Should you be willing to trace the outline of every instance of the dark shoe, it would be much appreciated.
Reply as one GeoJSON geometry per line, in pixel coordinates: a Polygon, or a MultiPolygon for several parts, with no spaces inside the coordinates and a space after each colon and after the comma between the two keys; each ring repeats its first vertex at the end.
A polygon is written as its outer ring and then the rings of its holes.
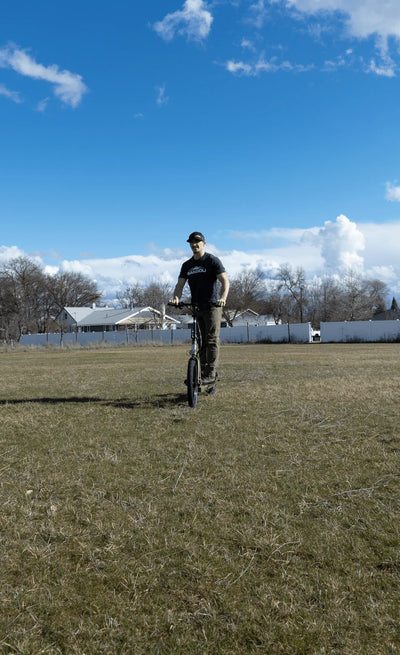
{"type": "Polygon", "coordinates": [[[216,375],[212,375],[214,376],[208,376],[202,377],[201,383],[203,384],[201,385],[210,385],[215,384],[217,378],[216,375]]]}

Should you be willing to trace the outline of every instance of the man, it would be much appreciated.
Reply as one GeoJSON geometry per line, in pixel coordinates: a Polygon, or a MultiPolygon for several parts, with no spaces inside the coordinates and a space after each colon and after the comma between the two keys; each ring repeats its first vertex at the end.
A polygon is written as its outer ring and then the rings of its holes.
{"type": "Polygon", "coordinates": [[[193,255],[190,259],[183,263],[175,289],[172,303],[178,304],[187,280],[190,288],[192,303],[199,307],[198,323],[201,331],[202,343],[200,354],[200,360],[202,376],[202,384],[206,385],[214,383],[216,379],[219,354],[219,339],[222,314],[222,309],[225,305],[229,289],[229,281],[222,262],[216,256],[205,252],[206,239],[201,232],[192,232],[188,239],[193,255]]]}

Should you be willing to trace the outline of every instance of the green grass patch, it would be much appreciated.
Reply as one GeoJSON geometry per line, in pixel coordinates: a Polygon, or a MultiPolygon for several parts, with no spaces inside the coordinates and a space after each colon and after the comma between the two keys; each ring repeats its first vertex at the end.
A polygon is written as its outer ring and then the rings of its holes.
{"type": "Polygon", "coordinates": [[[400,352],[396,344],[235,345],[222,347],[220,379],[215,397],[200,393],[197,409],[187,407],[184,383],[188,347],[12,351],[0,353],[0,500],[0,652],[30,655],[44,653],[68,655],[186,653],[218,655],[237,653],[370,655],[400,653],[398,613],[399,563],[399,420],[400,352]]]}

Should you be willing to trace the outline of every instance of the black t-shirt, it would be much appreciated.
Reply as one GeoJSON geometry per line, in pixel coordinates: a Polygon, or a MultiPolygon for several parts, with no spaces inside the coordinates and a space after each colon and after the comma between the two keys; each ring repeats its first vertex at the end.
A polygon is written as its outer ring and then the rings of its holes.
{"type": "Polygon", "coordinates": [[[219,299],[217,280],[217,276],[226,271],[219,258],[206,252],[200,259],[191,258],[183,263],[179,277],[186,279],[188,281],[191,293],[192,302],[199,305],[200,309],[204,309],[208,308],[219,299]]]}

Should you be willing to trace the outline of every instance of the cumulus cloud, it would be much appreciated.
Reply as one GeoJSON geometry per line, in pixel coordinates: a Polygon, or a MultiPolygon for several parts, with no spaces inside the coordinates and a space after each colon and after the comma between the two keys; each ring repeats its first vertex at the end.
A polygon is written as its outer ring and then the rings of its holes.
{"type": "Polygon", "coordinates": [[[0,67],[5,68],[9,68],[20,74],[34,79],[46,81],[54,85],[54,94],[65,104],[74,108],[78,106],[81,101],[84,94],[88,90],[80,75],[72,73],[67,70],[60,70],[57,65],[45,66],[35,61],[26,51],[15,46],[8,46],[0,49],[0,67]]]}
{"type": "Polygon", "coordinates": [[[280,263],[289,263],[296,267],[301,266],[306,270],[307,274],[339,273],[349,268],[363,269],[364,259],[359,253],[365,249],[365,237],[360,227],[345,216],[340,214],[335,221],[326,221],[322,227],[317,226],[305,229],[297,228],[272,228],[258,232],[250,232],[236,233],[236,237],[260,243],[265,242],[268,246],[262,253],[268,253],[269,259],[280,263]]]}
{"type": "Polygon", "coordinates": [[[313,15],[329,15],[334,13],[343,17],[348,35],[361,39],[375,37],[377,49],[384,61],[384,66],[377,65],[373,59],[369,68],[370,72],[375,72],[380,75],[393,76],[394,72],[394,64],[387,59],[388,44],[391,37],[400,40],[400,5],[398,0],[361,0],[330,0],[272,0],[272,2],[284,2],[288,7],[296,9],[298,12],[313,15]]]}
{"type": "Polygon", "coordinates": [[[330,221],[326,221],[323,227],[319,229],[317,239],[321,248],[321,254],[329,272],[338,272],[351,268],[362,269],[364,262],[363,257],[358,253],[365,249],[365,241],[364,236],[355,223],[351,221],[344,215],[339,215],[335,222],[330,221]]]}
{"type": "Polygon", "coordinates": [[[213,21],[213,17],[204,0],[185,0],[182,10],[177,11],[166,15],[164,19],[155,23],[154,26],[155,31],[166,41],[171,41],[176,34],[185,36],[190,40],[194,40],[201,41],[208,37],[211,27],[213,21]]]}
{"type": "Polygon", "coordinates": [[[94,269],[90,265],[90,264],[84,261],[74,260],[71,261],[67,260],[63,260],[60,267],[62,271],[76,273],[80,273],[89,276],[90,278],[94,278],[94,269]]]}
{"type": "MultiPolygon", "coordinates": [[[[396,0],[282,0],[270,0],[271,4],[278,4],[295,11],[296,16],[306,15],[315,16],[318,20],[327,22],[333,18],[340,18],[345,26],[346,36],[353,37],[360,39],[374,38],[378,61],[374,57],[364,67],[365,72],[387,77],[395,77],[398,67],[389,55],[389,42],[391,38],[400,41],[400,3],[396,0]]],[[[318,33],[322,30],[321,23],[318,24],[318,33]]]]}
{"type": "MultiPolygon", "coordinates": [[[[358,38],[367,38],[374,35],[386,41],[391,36],[400,39],[400,4],[397,0],[288,0],[283,0],[287,6],[308,14],[315,14],[338,12],[345,17],[345,22],[349,33],[358,38]]],[[[272,2],[281,2],[281,0],[272,0],[272,2]]]]}
{"type": "MultiPolygon", "coordinates": [[[[263,230],[231,233],[225,236],[238,245],[228,250],[222,250],[212,243],[207,243],[207,250],[221,257],[229,276],[233,277],[244,270],[261,270],[268,276],[273,276],[280,265],[288,263],[294,268],[303,267],[309,280],[327,274],[342,274],[349,268],[357,269],[366,276],[380,279],[388,284],[389,288],[398,293],[397,285],[400,278],[400,221],[386,224],[370,223],[356,223],[341,214],[335,220],[327,221],[322,225],[305,228],[293,228],[271,227],[263,230]]],[[[54,261],[54,256],[42,254],[34,259],[45,267],[45,271],[53,275],[59,270],[83,273],[96,282],[104,297],[111,300],[125,287],[136,283],[145,284],[155,279],[174,284],[178,276],[182,262],[191,255],[190,249],[162,249],[152,246],[152,252],[147,255],[130,255],[112,258],[96,258],[82,255],[81,259],[54,261]]],[[[27,254],[16,246],[1,246],[0,251],[0,264],[27,254]]]]}
{"type": "Polygon", "coordinates": [[[4,263],[12,259],[19,258],[17,257],[25,256],[25,253],[21,249],[16,246],[0,246],[0,263],[4,263]]]}
{"type": "Polygon", "coordinates": [[[55,266],[47,265],[44,266],[44,271],[46,275],[48,275],[52,277],[56,275],[59,271],[59,267],[55,266]]]}
{"type": "Polygon", "coordinates": [[[168,251],[165,255],[161,252],[157,254],[153,254],[145,256],[139,255],[130,255],[113,258],[96,258],[70,261],[64,260],[59,268],[64,271],[80,272],[97,282],[99,288],[105,296],[109,298],[116,295],[116,293],[126,286],[138,283],[146,283],[153,279],[171,283],[176,281],[180,268],[181,263],[188,253],[183,256],[173,258],[168,251]]]}

